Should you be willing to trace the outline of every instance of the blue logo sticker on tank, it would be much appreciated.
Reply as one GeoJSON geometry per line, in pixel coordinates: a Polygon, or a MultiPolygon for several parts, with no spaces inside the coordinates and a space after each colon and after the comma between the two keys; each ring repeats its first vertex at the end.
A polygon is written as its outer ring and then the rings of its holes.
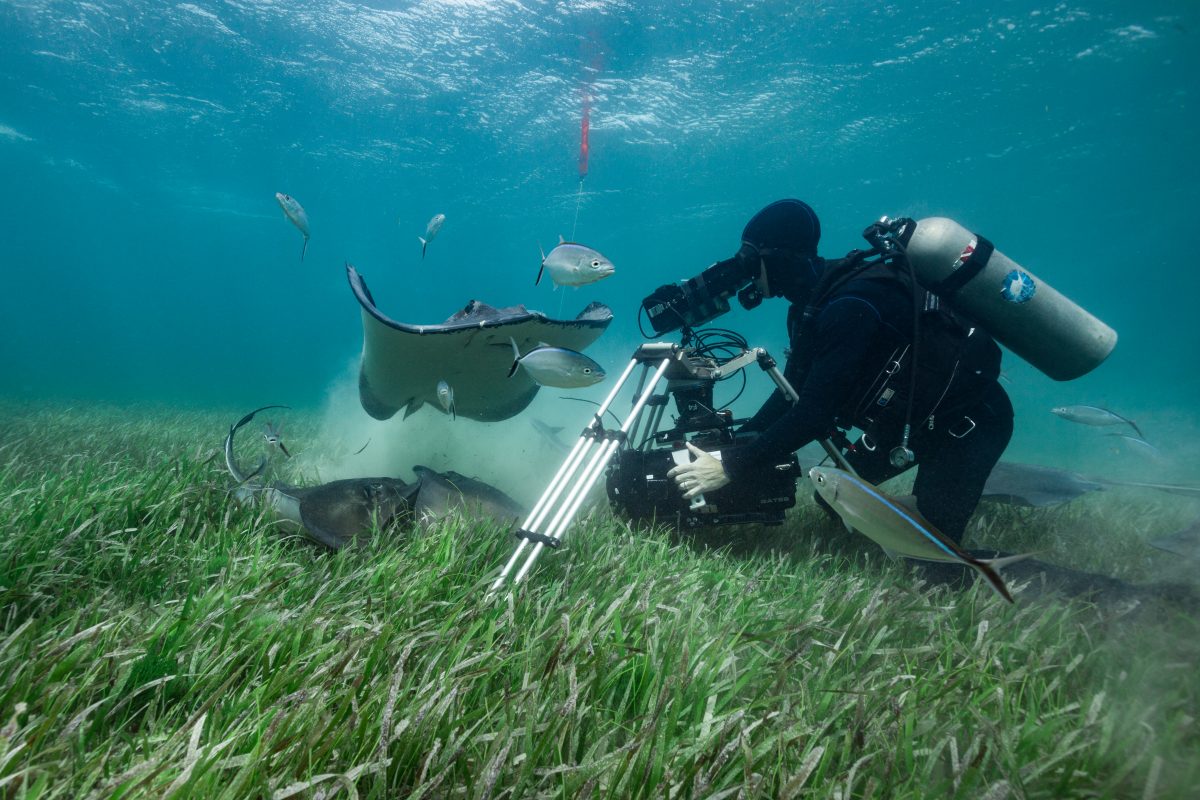
{"type": "Polygon", "coordinates": [[[1024,303],[1030,300],[1036,294],[1036,283],[1030,275],[1020,270],[1013,270],[1005,276],[1001,291],[1001,295],[1006,301],[1017,304],[1024,303]]]}

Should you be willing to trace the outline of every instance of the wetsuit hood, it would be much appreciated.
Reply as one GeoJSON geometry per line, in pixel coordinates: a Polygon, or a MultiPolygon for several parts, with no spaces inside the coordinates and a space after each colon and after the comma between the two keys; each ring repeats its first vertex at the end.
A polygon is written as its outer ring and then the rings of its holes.
{"type": "Polygon", "coordinates": [[[817,247],[820,237],[820,224],[817,216],[810,206],[798,199],[782,199],[769,204],[754,215],[744,228],[742,235],[743,248],[750,247],[756,250],[766,270],[768,289],[771,296],[782,296],[794,303],[806,303],[813,287],[823,270],[823,261],[817,257],[817,247]]]}

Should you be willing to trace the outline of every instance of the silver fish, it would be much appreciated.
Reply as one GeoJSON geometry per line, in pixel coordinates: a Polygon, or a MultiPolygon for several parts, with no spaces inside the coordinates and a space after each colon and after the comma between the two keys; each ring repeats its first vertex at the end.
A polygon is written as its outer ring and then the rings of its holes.
{"type": "Polygon", "coordinates": [[[301,255],[301,261],[303,261],[310,235],[308,216],[302,206],[293,198],[285,193],[276,192],[275,197],[285,215],[300,231],[304,237],[304,242],[301,255]]]}
{"type": "Polygon", "coordinates": [[[1028,558],[1030,553],[998,559],[977,559],[947,538],[919,513],[913,500],[889,496],[868,482],[842,470],[817,466],[810,469],[809,476],[818,493],[839,515],[848,529],[856,530],[879,544],[888,555],[939,562],[960,563],[977,570],[1000,595],[1010,602],[1014,599],[996,570],[1003,566],[1028,558]]]}
{"type": "Polygon", "coordinates": [[[281,439],[280,432],[282,425],[276,425],[272,422],[267,422],[264,427],[264,439],[268,447],[273,447],[279,449],[287,458],[292,457],[281,439]]]}
{"type": "Polygon", "coordinates": [[[424,237],[418,237],[422,247],[422,259],[424,258],[427,246],[436,236],[440,230],[445,220],[445,215],[441,213],[437,213],[428,221],[424,237]]]}
{"type": "Polygon", "coordinates": [[[445,411],[451,416],[452,420],[456,419],[456,415],[454,401],[454,392],[452,387],[444,380],[440,380],[437,385],[436,393],[439,401],[445,411]]]}
{"type": "Polygon", "coordinates": [[[1103,408],[1089,405],[1072,405],[1052,408],[1050,412],[1072,422],[1094,426],[1107,426],[1121,424],[1129,424],[1139,437],[1143,437],[1141,430],[1134,421],[1103,408]]]}
{"type": "Polygon", "coordinates": [[[549,254],[542,252],[542,263],[534,285],[539,285],[543,272],[548,271],[552,280],[556,286],[581,286],[600,280],[613,274],[615,269],[611,261],[594,249],[577,243],[567,242],[560,237],[560,243],[551,250],[549,254]]]}
{"type": "Polygon", "coordinates": [[[592,385],[604,379],[606,374],[599,364],[584,354],[565,348],[541,345],[522,355],[514,339],[510,337],[514,356],[514,360],[508,374],[509,378],[515,374],[518,367],[524,367],[531,378],[540,385],[562,388],[579,388],[592,385]]]}
{"type": "Polygon", "coordinates": [[[1164,459],[1164,455],[1161,450],[1141,437],[1130,434],[1120,433],[1109,433],[1108,436],[1116,437],[1122,440],[1130,450],[1155,460],[1160,460],[1164,459]]]}

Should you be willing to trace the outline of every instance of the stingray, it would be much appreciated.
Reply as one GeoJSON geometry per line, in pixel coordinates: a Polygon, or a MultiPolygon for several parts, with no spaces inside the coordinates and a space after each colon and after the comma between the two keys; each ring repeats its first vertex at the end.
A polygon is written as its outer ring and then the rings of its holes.
{"type": "MultiPolygon", "coordinates": [[[[1027,559],[1005,567],[1005,580],[1019,592],[1017,598],[1053,593],[1071,597],[1085,598],[1102,605],[1126,605],[1130,607],[1145,603],[1151,608],[1164,602],[1194,612],[1200,605],[1200,597],[1192,587],[1175,583],[1132,584],[1117,578],[1088,572],[1033,559],[1027,559]]],[[[913,566],[932,584],[964,589],[972,579],[972,571],[960,564],[917,562],[913,566]]],[[[987,549],[974,549],[967,551],[975,558],[1001,558],[1012,555],[1006,552],[987,549]]]]}
{"type": "Polygon", "coordinates": [[[234,493],[242,501],[258,496],[271,508],[285,528],[301,532],[314,541],[335,550],[370,535],[374,529],[402,532],[418,523],[429,524],[458,509],[489,516],[505,522],[523,516],[520,507],[500,491],[479,480],[467,478],[454,472],[440,473],[424,467],[415,467],[419,480],[411,484],[397,478],[373,477],[344,479],[309,487],[300,487],[281,483],[265,484],[256,480],[266,465],[265,458],[248,474],[237,464],[234,454],[235,433],[261,411],[279,406],[267,406],[251,412],[231,426],[224,444],[227,469],[238,483],[234,493]]]}
{"type": "Polygon", "coordinates": [[[574,320],[555,320],[521,305],[499,308],[474,300],[440,324],[407,324],[390,319],[378,309],[361,275],[351,264],[345,265],[350,286],[361,307],[363,346],[359,377],[360,404],[370,416],[384,421],[403,409],[405,418],[426,404],[443,414],[436,391],[440,380],[454,387],[456,415],[482,421],[497,421],[510,418],[528,406],[540,387],[523,370],[508,378],[512,360],[512,338],[522,351],[544,344],[581,351],[603,334],[613,318],[610,308],[598,302],[590,303],[574,320]]]}
{"type": "Polygon", "coordinates": [[[517,502],[503,492],[479,480],[451,471],[441,473],[417,464],[413,469],[420,481],[420,488],[414,510],[417,519],[423,524],[431,524],[457,511],[507,524],[516,524],[524,517],[525,511],[517,502]]]}
{"type": "Polygon", "coordinates": [[[1150,546],[1172,553],[1193,561],[1200,561],[1200,519],[1186,527],[1172,534],[1149,541],[1150,546]]]}
{"type": "Polygon", "coordinates": [[[1200,497],[1200,487],[1178,484],[1170,484],[1086,477],[1078,473],[1056,468],[1012,462],[998,462],[985,484],[982,499],[1014,505],[1039,508],[1059,505],[1082,495],[1109,487],[1143,488],[1189,497],[1200,497]]]}
{"type": "Polygon", "coordinates": [[[265,406],[249,413],[231,427],[224,443],[226,466],[238,484],[235,493],[242,501],[258,495],[272,509],[285,528],[302,531],[315,541],[332,549],[339,549],[358,537],[367,535],[377,526],[381,529],[389,529],[407,521],[411,515],[412,504],[420,487],[395,478],[377,477],[338,480],[312,487],[301,487],[278,483],[267,485],[255,480],[267,463],[262,459],[256,469],[248,474],[240,468],[234,455],[235,432],[251,421],[257,413],[276,406],[265,406]]]}
{"type": "Polygon", "coordinates": [[[982,498],[1012,505],[1040,508],[1058,505],[1090,492],[1104,489],[1104,484],[1073,472],[1049,467],[1011,462],[998,462],[985,483],[982,498]]]}

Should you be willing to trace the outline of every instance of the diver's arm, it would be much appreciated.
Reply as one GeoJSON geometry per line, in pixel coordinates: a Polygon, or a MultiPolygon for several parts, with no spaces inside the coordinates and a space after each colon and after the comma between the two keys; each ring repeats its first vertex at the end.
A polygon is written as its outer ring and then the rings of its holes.
{"type": "Polygon", "coordinates": [[[880,321],[875,307],[858,297],[843,297],[834,301],[818,317],[814,332],[816,349],[810,369],[802,386],[798,387],[799,401],[789,408],[753,441],[743,447],[721,452],[726,473],[733,480],[757,466],[781,462],[792,453],[810,442],[831,434],[836,414],[854,387],[880,321]]]}
{"type": "Polygon", "coordinates": [[[760,433],[768,428],[788,411],[792,404],[786,397],[781,390],[776,389],[769,397],[758,411],[738,429],[738,433],[760,433]]]}

